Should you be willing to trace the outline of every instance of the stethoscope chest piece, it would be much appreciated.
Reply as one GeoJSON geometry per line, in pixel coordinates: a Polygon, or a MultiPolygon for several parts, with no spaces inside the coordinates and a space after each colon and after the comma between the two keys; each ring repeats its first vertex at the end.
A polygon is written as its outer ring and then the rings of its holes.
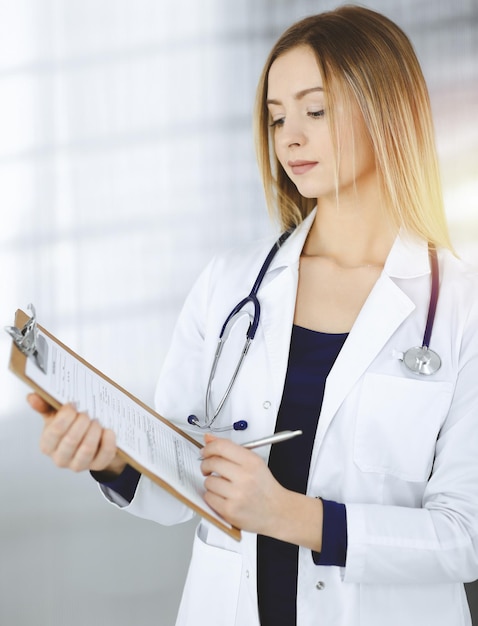
{"type": "Polygon", "coordinates": [[[437,372],[441,366],[441,359],[437,353],[425,346],[416,346],[407,350],[403,356],[403,362],[408,369],[410,371],[418,375],[431,375],[437,372]]]}

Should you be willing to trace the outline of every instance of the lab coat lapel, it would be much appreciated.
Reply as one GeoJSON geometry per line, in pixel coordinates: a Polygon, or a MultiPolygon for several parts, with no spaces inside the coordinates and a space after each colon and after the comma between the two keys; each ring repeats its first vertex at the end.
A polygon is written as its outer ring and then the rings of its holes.
{"type": "Polygon", "coordinates": [[[396,240],[387,260],[384,270],[365,303],[327,379],[325,393],[316,438],[316,453],[320,447],[326,432],[334,416],[347,395],[397,329],[412,312],[415,308],[415,304],[393,279],[412,279],[430,272],[426,244],[407,239],[401,234],[396,240]]]}
{"type": "Polygon", "coordinates": [[[273,387],[273,396],[276,405],[274,410],[278,410],[284,384],[288,361],[290,340],[295,308],[295,294],[297,289],[298,275],[298,263],[294,266],[285,267],[264,292],[261,299],[263,305],[262,322],[262,327],[266,349],[268,354],[271,377],[271,383],[273,387]]]}
{"type": "Polygon", "coordinates": [[[269,360],[274,399],[276,403],[275,410],[279,409],[287,369],[290,341],[295,309],[300,255],[310,228],[315,217],[315,209],[297,228],[273,259],[260,290],[259,297],[261,304],[261,327],[269,360]]]}

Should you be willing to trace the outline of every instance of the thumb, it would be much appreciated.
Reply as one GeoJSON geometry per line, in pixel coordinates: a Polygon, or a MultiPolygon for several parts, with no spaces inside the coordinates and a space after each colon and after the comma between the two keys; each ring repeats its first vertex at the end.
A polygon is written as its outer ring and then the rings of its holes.
{"type": "Polygon", "coordinates": [[[31,408],[35,410],[36,412],[41,413],[44,417],[48,417],[53,416],[57,411],[51,406],[36,393],[31,393],[27,395],[27,400],[31,408]]]}

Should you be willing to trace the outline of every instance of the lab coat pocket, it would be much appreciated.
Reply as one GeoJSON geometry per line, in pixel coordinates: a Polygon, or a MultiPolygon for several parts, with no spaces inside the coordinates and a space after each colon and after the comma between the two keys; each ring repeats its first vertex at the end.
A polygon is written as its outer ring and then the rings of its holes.
{"type": "Polygon", "coordinates": [[[196,533],[191,561],[182,598],[176,626],[233,626],[236,622],[236,617],[242,569],[242,557],[239,553],[207,544],[207,527],[200,524],[196,533]]]}
{"type": "Polygon", "coordinates": [[[354,443],[354,459],[357,466],[364,472],[372,472],[392,475],[403,480],[414,482],[426,481],[430,474],[434,459],[436,442],[451,402],[453,388],[450,383],[375,374],[369,373],[364,377],[357,414],[354,443]]]}

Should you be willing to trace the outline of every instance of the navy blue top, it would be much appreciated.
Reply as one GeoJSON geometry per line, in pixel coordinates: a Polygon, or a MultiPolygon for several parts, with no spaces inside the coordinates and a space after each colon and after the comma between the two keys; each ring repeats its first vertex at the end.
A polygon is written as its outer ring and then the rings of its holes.
{"type": "MultiPolygon", "coordinates": [[[[326,378],[346,339],[347,334],[330,334],[313,331],[293,325],[288,366],[282,400],[276,424],[276,431],[302,429],[302,436],[272,447],[269,459],[269,468],[280,483],[287,488],[300,493],[306,492],[311,455],[324,392],[326,378]]],[[[298,546],[259,535],[258,540],[258,598],[262,626],[293,626],[296,622],[296,602],[298,559],[298,546]]],[[[347,546],[346,513],[345,505],[323,499],[324,509],[322,539],[323,549],[321,553],[312,552],[311,556],[316,564],[345,566],[347,546]]],[[[123,473],[113,481],[105,482],[100,472],[91,472],[94,478],[121,495],[129,502],[133,499],[140,475],[134,468],[127,466],[123,473]]]]}
{"type": "MultiPolygon", "coordinates": [[[[288,489],[301,493],[306,493],[311,456],[327,377],[346,339],[347,334],[329,334],[313,331],[297,326],[293,326],[285,385],[276,425],[276,431],[301,429],[304,435],[272,447],[269,459],[269,468],[280,483],[288,489]]],[[[257,546],[257,561],[258,573],[257,584],[261,626],[294,626],[296,622],[296,604],[298,561],[298,545],[259,535],[257,546]]],[[[324,501],[323,553],[311,553],[315,563],[322,565],[345,565],[346,545],[347,541],[345,505],[324,501]]]]}

